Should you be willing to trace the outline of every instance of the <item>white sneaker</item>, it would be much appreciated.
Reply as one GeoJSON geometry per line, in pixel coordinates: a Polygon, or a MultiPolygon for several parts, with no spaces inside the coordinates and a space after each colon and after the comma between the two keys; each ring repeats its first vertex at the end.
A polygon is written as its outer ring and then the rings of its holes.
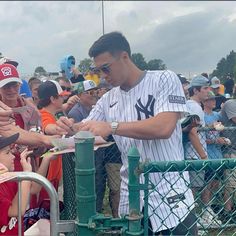
{"type": "Polygon", "coordinates": [[[211,218],[210,220],[210,215],[208,213],[204,212],[202,215],[202,216],[199,217],[198,223],[198,227],[201,228],[205,228],[209,226],[212,222],[211,218]]]}
{"type": "Polygon", "coordinates": [[[221,220],[218,219],[218,215],[211,209],[213,208],[207,207],[206,209],[209,213],[211,215],[212,225],[220,226],[222,224],[221,220]]]}
{"type": "Polygon", "coordinates": [[[222,223],[218,218],[218,217],[213,210],[209,207],[207,207],[204,211],[204,212],[200,218],[199,221],[199,225],[200,223],[201,227],[217,227],[217,226],[219,227],[222,223]]]}

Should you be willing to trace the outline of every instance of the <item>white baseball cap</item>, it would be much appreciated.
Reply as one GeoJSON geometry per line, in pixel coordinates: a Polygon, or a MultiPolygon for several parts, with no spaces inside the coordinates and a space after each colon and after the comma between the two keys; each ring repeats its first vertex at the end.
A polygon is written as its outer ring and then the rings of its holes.
{"type": "Polygon", "coordinates": [[[220,81],[215,75],[211,80],[211,87],[214,88],[219,88],[220,86],[220,81]]]}
{"type": "Polygon", "coordinates": [[[86,91],[93,90],[91,89],[96,89],[97,87],[97,86],[95,82],[91,80],[86,80],[84,81],[83,81],[73,84],[73,90],[79,92],[77,93],[82,93],[86,91]]]}

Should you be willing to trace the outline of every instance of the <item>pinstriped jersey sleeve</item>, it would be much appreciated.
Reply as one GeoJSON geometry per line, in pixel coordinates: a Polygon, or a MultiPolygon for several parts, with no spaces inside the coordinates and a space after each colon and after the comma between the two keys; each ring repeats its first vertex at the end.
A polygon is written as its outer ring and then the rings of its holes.
{"type": "Polygon", "coordinates": [[[157,113],[169,111],[174,112],[187,112],[186,104],[186,100],[182,86],[182,85],[177,76],[174,72],[167,70],[168,71],[163,71],[158,80],[157,79],[155,85],[157,93],[153,96],[157,99],[155,107],[155,112],[157,115],[157,113]]]}

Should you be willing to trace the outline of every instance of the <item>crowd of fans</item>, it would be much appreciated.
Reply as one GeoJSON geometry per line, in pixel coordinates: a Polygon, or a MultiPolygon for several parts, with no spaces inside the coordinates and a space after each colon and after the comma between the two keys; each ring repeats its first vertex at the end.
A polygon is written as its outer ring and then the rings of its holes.
{"type": "MultiPolygon", "coordinates": [[[[28,78],[28,81],[20,79],[17,69],[18,62],[5,58],[1,59],[0,74],[0,163],[6,166],[9,171],[34,171],[44,176],[53,184],[59,195],[59,199],[63,202],[62,160],[61,155],[50,155],[45,158],[40,158],[42,154],[52,147],[52,139],[68,134],[57,121],[60,116],[65,116],[77,123],[89,117],[90,112],[104,94],[111,90],[112,86],[101,76],[108,73],[109,66],[97,69],[91,66],[86,74],[82,75],[77,68],[72,67],[72,75],[69,79],[66,72],[62,70],[62,75],[54,80],[47,79],[43,81],[39,78],[35,77],[28,78]]],[[[212,130],[203,134],[198,131],[198,126],[213,128],[220,124],[227,127],[236,125],[236,89],[233,78],[228,75],[224,84],[217,77],[209,78],[205,72],[189,81],[182,75],[178,74],[179,79],[183,87],[182,93],[185,94],[188,113],[199,117],[197,124],[186,131],[187,139],[183,141],[184,157],[187,160],[212,159],[228,157],[236,157],[236,132],[232,132],[212,130]],[[223,152],[221,146],[225,147],[223,152]]],[[[122,164],[120,151],[115,143],[110,149],[99,149],[95,152],[96,176],[97,212],[103,212],[103,201],[107,180],[109,189],[111,208],[113,217],[119,217],[118,209],[120,198],[120,188],[121,184],[120,171],[122,164]]],[[[0,235],[17,235],[17,197],[18,191],[16,182],[5,182],[0,185],[0,207],[1,211],[0,222],[0,235]]],[[[218,173],[214,180],[209,181],[213,175],[212,171],[198,173],[191,171],[190,176],[191,188],[194,196],[200,187],[207,183],[208,187],[202,194],[202,201],[208,209],[201,217],[202,221],[208,222],[212,220],[214,213],[208,204],[212,196],[212,192],[219,184],[219,179],[223,177],[223,173],[218,173]]],[[[22,215],[29,209],[37,208],[48,196],[46,191],[37,184],[29,181],[22,181],[22,215]]],[[[234,210],[233,201],[227,194],[231,189],[236,187],[235,183],[229,179],[224,197],[227,203],[222,214],[223,218],[229,217],[234,210]]],[[[176,103],[176,98],[171,98],[170,103],[176,103]]],[[[110,134],[107,140],[115,141],[110,134]]],[[[73,57],[68,57],[71,61],[73,66],[73,57]]],[[[75,131],[69,134],[73,135],[75,131]]]]}

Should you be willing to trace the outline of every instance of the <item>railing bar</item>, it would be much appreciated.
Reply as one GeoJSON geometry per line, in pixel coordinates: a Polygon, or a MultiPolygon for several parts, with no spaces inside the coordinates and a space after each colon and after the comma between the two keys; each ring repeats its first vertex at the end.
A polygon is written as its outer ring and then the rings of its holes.
{"type": "Polygon", "coordinates": [[[22,187],[21,183],[22,184],[21,180],[19,180],[18,185],[18,236],[21,236],[22,234],[22,221],[21,208],[22,206],[21,207],[22,195],[21,197],[22,193],[22,187]]]}

